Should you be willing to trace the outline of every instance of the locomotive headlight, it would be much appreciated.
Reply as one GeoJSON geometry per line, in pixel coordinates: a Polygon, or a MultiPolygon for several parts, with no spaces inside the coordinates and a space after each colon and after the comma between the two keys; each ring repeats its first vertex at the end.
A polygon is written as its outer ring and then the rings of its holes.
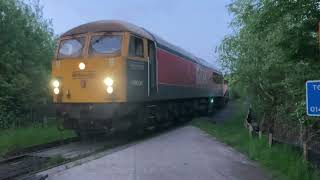
{"type": "Polygon", "coordinates": [[[59,88],[55,87],[57,88],[54,88],[53,93],[54,91],[54,94],[58,95],[60,92],[59,88]]]}
{"type": "Polygon", "coordinates": [[[104,80],[104,84],[107,86],[107,90],[106,88],[108,94],[112,94],[114,89],[113,89],[112,85],[113,87],[114,82],[112,78],[108,77],[107,76],[104,80]]]}
{"type": "Polygon", "coordinates": [[[81,62],[79,64],[79,68],[80,70],[84,70],[86,66],[85,63],[81,62]]]}
{"type": "Polygon", "coordinates": [[[58,80],[54,80],[52,83],[52,84],[54,88],[58,88],[60,86],[60,82],[58,80]]]}
{"type": "Polygon", "coordinates": [[[108,88],[107,86],[107,92],[108,94],[112,94],[113,92],[113,87],[109,86],[108,88]]]}
{"type": "Polygon", "coordinates": [[[112,78],[108,77],[104,79],[104,82],[106,86],[111,87],[112,86],[114,82],[112,78]]]}

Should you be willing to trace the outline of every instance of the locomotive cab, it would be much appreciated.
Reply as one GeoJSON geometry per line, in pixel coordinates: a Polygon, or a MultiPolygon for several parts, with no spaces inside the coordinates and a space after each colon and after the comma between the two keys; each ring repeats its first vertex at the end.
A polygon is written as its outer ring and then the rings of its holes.
{"type": "Polygon", "coordinates": [[[127,32],[105,32],[101,33],[90,33],[63,37],[60,39],[55,58],[52,63],[53,76],[52,83],[52,91],[54,95],[54,102],[59,103],[97,103],[120,102],[126,102],[128,98],[134,101],[156,92],[156,65],[155,46],[154,42],[127,32]]]}
{"type": "Polygon", "coordinates": [[[121,102],[125,101],[125,89],[122,83],[125,82],[125,69],[123,68],[125,63],[123,56],[125,56],[127,47],[125,47],[123,41],[125,42],[124,33],[96,33],[94,34],[88,33],[79,35],[62,37],[57,48],[56,57],[52,64],[53,76],[52,85],[54,96],[54,102],[61,103],[91,103],[114,102],[121,102]]]}

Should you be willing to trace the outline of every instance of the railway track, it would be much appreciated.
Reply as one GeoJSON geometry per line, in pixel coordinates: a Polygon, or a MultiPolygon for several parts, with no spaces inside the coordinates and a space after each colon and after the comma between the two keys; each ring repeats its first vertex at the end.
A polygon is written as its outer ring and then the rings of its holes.
{"type": "Polygon", "coordinates": [[[34,153],[44,151],[47,149],[49,149],[61,146],[80,141],[81,140],[77,137],[73,137],[75,138],[70,138],[62,140],[59,140],[48,143],[37,145],[22,149],[13,151],[6,154],[0,160],[0,180],[12,179],[21,175],[34,171],[38,170],[47,165],[50,165],[50,157],[42,157],[31,155],[34,153]]]}
{"type": "Polygon", "coordinates": [[[61,145],[63,145],[75,142],[80,141],[80,138],[76,137],[71,137],[73,138],[62,139],[64,140],[58,140],[43,144],[32,146],[25,148],[20,149],[12,151],[11,151],[7,153],[1,158],[0,159],[0,163],[7,160],[30,153],[43,150],[46,149],[54,147],[61,145]]]}
{"type": "Polygon", "coordinates": [[[22,180],[36,179],[38,180],[47,178],[44,176],[35,176],[36,173],[58,166],[89,156],[107,149],[112,148],[116,146],[125,144],[130,141],[128,141],[128,137],[121,136],[115,135],[104,137],[106,136],[97,137],[93,139],[82,141],[78,138],[72,138],[60,141],[39,145],[9,153],[6,154],[5,158],[0,160],[0,180],[7,180],[11,179],[22,180]]]}
{"type": "Polygon", "coordinates": [[[49,158],[31,156],[25,155],[10,159],[0,163],[0,179],[3,180],[12,179],[21,175],[37,170],[44,166],[49,160],[49,158]]]}

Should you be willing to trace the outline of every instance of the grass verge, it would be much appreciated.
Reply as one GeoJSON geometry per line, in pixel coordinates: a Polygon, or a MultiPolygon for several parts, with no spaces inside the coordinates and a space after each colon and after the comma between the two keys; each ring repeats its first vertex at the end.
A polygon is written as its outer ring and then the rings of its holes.
{"type": "Polygon", "coordinates": [[[303,161],[301,153],[300,153],[288,146],[284,145],[276,144],[269,148],[268,145],[267,137],[263,137],[260,141],[258,138],[250,138],[248,131],[243,125],[243,122],[246,116],[246,108],[242,103],[238,103],[236,111],[232,118],[228,120],[224,123],[215,124],[211,122],[204,118],[199,118],[192,121],[191,124],[203,130],[209,134],[217,138],[221,141],[233,147],[239,151],[247,155],[251,159],[257,161],[265,167],[272,175],[273,179],[298,180],[320,180],[320,171],[312,168],[310,164],[303,161]]]}
{"type": "Polygon", "coordinates": [[[2,156],[8,152],[15,150],[32,146],[50,142],[62,139],[64,139],[76,136],[74,132],[69,130],[61,131],[60,132],[54,124],[50,124],[46,127],[41,127],[41,125],[39,124],[34,124],[34,125],[26,127],[17,128],[4,130],[0,130],[0,156],[2,156]]]}

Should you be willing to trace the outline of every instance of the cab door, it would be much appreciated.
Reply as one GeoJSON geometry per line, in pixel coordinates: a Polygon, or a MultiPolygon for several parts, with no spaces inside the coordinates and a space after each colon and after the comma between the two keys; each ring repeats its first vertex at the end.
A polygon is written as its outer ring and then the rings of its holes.
{"type": "Polygon", "coordinates": [[[147,40],[141,37],[133,35],[130,35],[129,42],[129,49],[127,63],[127,97],[128,101],[132,102],[135,101],[144,101],[148,97],[150,93],[149,84],[149,68],[148,64],[149,64],[147,53],[147,40]]]}
{"type": "Polygon", "coordinates": [[[157,92],[157,68],[156,53],[156,49],[155,44],[154,42],[149,40],[148,43],[148,66],[149,72],[148,70],[149,80],[149,96],[152,96],[156,94],[157,92]]]}

